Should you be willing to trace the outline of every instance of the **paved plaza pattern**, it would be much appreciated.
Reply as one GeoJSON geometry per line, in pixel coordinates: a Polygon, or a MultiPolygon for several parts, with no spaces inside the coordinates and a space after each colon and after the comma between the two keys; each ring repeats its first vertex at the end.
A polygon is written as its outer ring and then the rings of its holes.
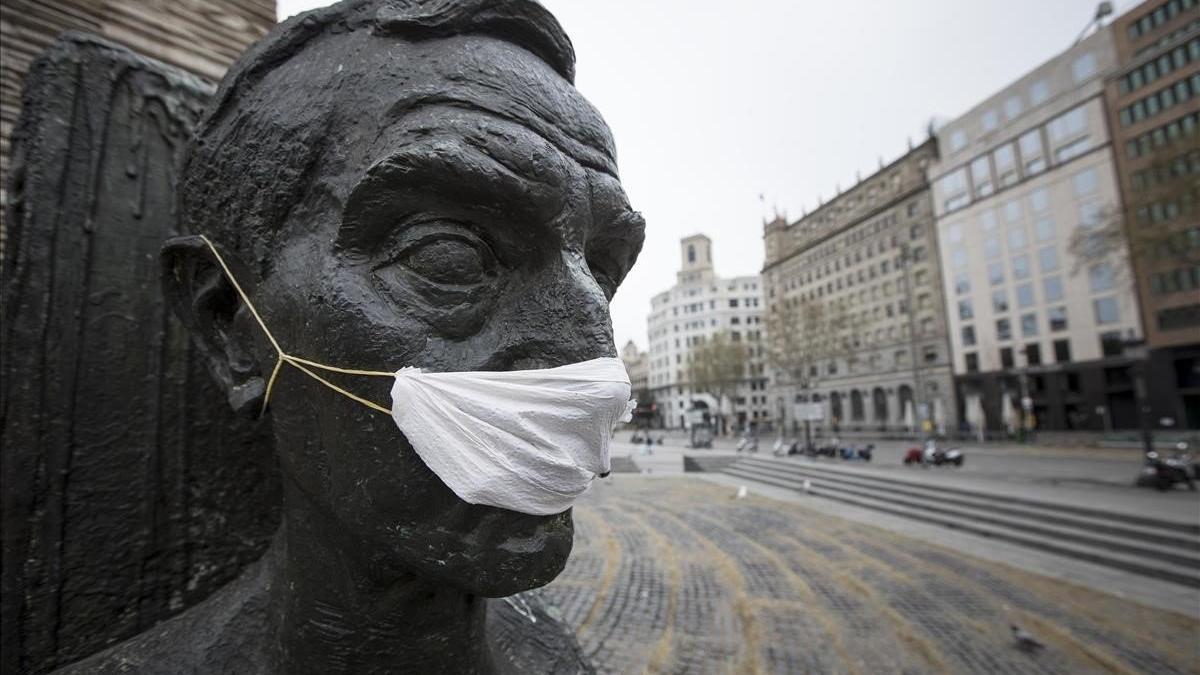
{"type": "Polygon", "coordinates": [[[693,478],[655,478],[625,475],[597,483],[575,508],[575,549],[563,574],[540,594],[576,631],[583,648],[601,673],[728,673],[1200,673],[1200,621],[978,559],[790,504],[757,496],[735,499],[733,490],[693,478]],[[1009,626],[1016,623],[1047,645],[1035,655],[1016,649],[1009,626]]]}

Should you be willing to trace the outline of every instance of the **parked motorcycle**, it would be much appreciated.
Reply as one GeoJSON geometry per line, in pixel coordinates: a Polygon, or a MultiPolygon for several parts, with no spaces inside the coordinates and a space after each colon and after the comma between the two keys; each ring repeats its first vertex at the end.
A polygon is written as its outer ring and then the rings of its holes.
{"type": "MultiPolygon", "coordinates": [[[[1177,450],[1173,455],[1166,457],[1161,456],[1156,450],[1146,454],[1146,462],[1137,481],[1137,485],[1153,487],[1160,491],[1166,491],[1172,489],[1177,483],[1184,483],[1192,492],[1197,489],[1190,472],[1196,471],[1192,456],[1186,452],[1177,450]]],[[[1184,451],[1187,444],[1182,444],[1184,451]]]]}
{"type": "Polygon", "coordinates": [[[918,447],[908,448],[902,462],[906,465],[917,464],[923,466],[935,466],[950,465],[961,467],[965,460],[965,454],[961,449],[955,448],[944,450],[938,447],[933,441],[928,441],[924,448],[918,447]]]}

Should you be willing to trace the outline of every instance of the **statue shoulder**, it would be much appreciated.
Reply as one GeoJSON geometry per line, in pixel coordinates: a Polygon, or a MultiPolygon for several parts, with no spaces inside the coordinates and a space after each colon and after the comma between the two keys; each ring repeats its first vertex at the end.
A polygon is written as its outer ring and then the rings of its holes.
{"type": "Polygon", "coordinates": [[[265,561],[261,560],[246,569],[242,575],[203,602],[123,642],[56,671],[56,675],[106,675],[111,674],[170,675],[222,673],[250,674],[267,672],[269,668],[265,646],[270,642],[262,632],[271,623],[266,619],[270,587],[265,561]]]}

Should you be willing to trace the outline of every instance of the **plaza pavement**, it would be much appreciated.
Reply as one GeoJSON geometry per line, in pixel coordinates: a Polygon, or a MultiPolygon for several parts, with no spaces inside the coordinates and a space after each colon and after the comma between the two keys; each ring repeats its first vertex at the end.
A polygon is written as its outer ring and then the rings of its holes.
{"type": "Polygon", "coordinates": [[[669,471],[668,452],[656,452],[661,471],[649,475],[617,474],[596,483],[575,508],[576,546],[562,575],[539,593],[576,631],[584,649],[603,673],[1189,673],[1200,672],[1200,607],[1189,616],[1122,599],[1089,588],[1027,572],[795,503],[765,497],[755,488],[743,499],[735,498],[736,488],[669,471]],[[1028,654],[1015,648],[1008,624],[1015,622],[1047,645],[1037,654],[1028,654]]]}

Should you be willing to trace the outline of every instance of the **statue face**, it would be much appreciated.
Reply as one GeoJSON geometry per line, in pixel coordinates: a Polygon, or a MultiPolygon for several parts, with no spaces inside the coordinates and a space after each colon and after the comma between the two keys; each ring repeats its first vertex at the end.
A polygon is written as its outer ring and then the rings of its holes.
{"type": "MultiPolygon", "coordinates": [[[[499,40],[474,35],[407,44],[361,31],[309,46],[269,75],[259,87],[301,117],[309,115],[298,81],[336,67],[337,111],[325,117],[329,128],[310,194],[281,229],[265,278],[252,293],[269,327],[290,354],[338,367],[389,370],[411,365],[434,371],[505,370],[551,367],[615,354],[607,305],[642,245],[641,217],[630,210],[616,173],[611,137],[601,118],[574,88],[528,51],[499,40]]],[[[412,572],[488,596],[506,595],[549,582],[564,566],[572,541],[571,515],[533,516],[461,502],[422,462],[389,417],[355,403],[285,366],[272,394],[271,409],[284,473],[327,518],[312,521],[384,574],[412,572]]],[[[341,386],[388,406],[391,379],[332,376],[341,386]]],[[[265,374],[274,358],[266,339],[256,338],[253,353],[265,374]]]]}

